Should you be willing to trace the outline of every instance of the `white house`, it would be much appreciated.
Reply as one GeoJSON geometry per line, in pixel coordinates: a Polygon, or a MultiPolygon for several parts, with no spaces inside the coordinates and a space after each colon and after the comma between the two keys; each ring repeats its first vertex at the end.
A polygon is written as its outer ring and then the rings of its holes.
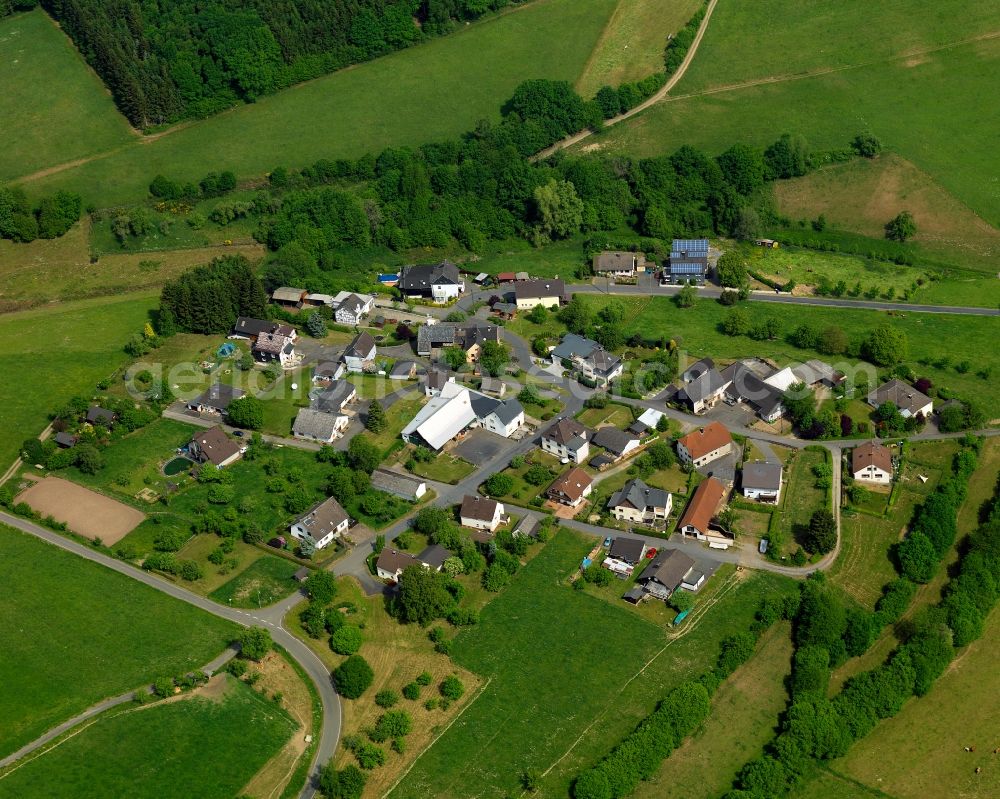
{"type": "Polygon", "coordinates": [[[677,440],[677,450],[680,460],[684,463],[689,463],[698,468],[726,455],[732,451],[733,441],[729,431],[721,424],[717,422],[712,422],[704,427],[693,431],[677,440]]]}
{"type": "Polygon", "coordinates": [[[566,292],[564,282],[558,279],[542,279],[538,280],[519,281],[515,284],[513,292],[516,306],[518,310],[530,310],[538,305],[542,305],[548,308],[558,308],[566,292]]]}
{"type": "Polygon", "coordinates": [[[430,399],[401,431],[401,435],[405,441],[439,450],[449,441],[471,426],[478,425],[502,437],[509,438],[524,424],[524,410],[517,399],[499,400],[469,389],[452,381],[442,383],[439,392],[430,399]]]}
{"type": "Polygon", "coordinates": [[[574,467],[554,481],[547,491],[547,496],[555,502],[572,507],[577,507],[592,493],[593,479],[579,467],[574,467]]]}
{"type": "Polygon", "coordinates": [[[620,359],[608,352],[595,341],[569,332],[564,337],[561,343],[551,351],[550,357],[554,365],[561,366],[566,361],[586,378],[600,386],[606,386],[623,373],[623,364],[620,359]]]}
{"type": "Polygon", "coordinates": [[[349,526],[349,517],[337,500],[331,497],[313,507],[291,525],[290,534],[298,540],[311,541],[317,550],[323,548],[345,533],[349,526]]]}
{"type": "Polygon", "coordinates": [[[870,441],[853,448],[851,469],[854,480],[878,484],[888,484],[892,481],[894,472],[890,450],[879,442],[870,441]]]}
{"type": "Polygon", "coordinates": [[[422,565],[420,560],[414,555],[386,547],[380,553],[376,562],[376,574],[381,579],[393,582],[398,582],[404,570],[411,566],[422,565]]]}
{"type": "Polygon", "coordinates": [[[293,424],[293,436],[300,439],[322,443],[331,443],[343,434],[349,426],[349,418],[345,415],[333,414],[310,408],[301,408],[298,412],[293,424]]]}
{"type": "Polygon", "coordinates": [[[570,461],[577,464],[582,463],[587,457],[589,453],[589,445],[588,438],[591,434],[587,428],[572,418],[562,418],[549,427],[542,435],[541,442],[542,449],[563,461],[570,461]]]}
{"type": "Polygon", "coordinates": [[[741,488],[743,496],[749,499],[765,502],[778,503],[783,483],[782,467],[780,463],[757,462],[745,463],[742,472],[742,479],[741,488]]]}
{"type": "Polygon", "coordinates": [[[463,499],[460,511],[460,520],[462,526],[493,532],[504,522],[504,505],[494,500],[476,495],[466,495],[463,499]]]}
{"type": "Polygon", "coordinates": [[[465,289],[465,284],[457,265],[448,261],[442,261],[441,263],[409,266],[402,268],[397,287],[404,296],[410,299],[425,299],[441,305],[458,298],[465,289]]]}
{"type": "Polygon", "coordinates": [[[608,507],[615,519],[640,524],[653,524],[665,522],[672,509],[672,495],[664,490],[650,487],[641,479],[632,479],[613,495],[608,502],[608,507]]]}
{"type": "Polygon", "coordinates": [[[346,367],[349,372],[359,373],[372,368],[376,354],[376,344],[372,336],[365,331],[357,335],[345,351],[343,357],[346,367]]]}
{"type": "Polygon", "coordinates": [[[511,437],[518,429],[524,425],[525,417],[523,408],[518,400],[513,398],[503,401],[498,401],[495,407],[480,419],[482,426],[489,431],[506,438],[511,437]]]}
{"type": "Polygon", "coordinates": [[[906,418],[921,416],[927,420],[933,412],[933,400],[913,387],[898,379],[894,378],[871,392],[866,399],[870,406],[877,408],[886,403],[896,406],[902,416],[906,418]]]}
{"type": "Polygon", "coordinates": [[[374,298],[368,295],[364,296],[352,293],[340,303],[335,312],[335,319],[337,323],[349,325],[359,325],[363,318],[369,314],[374,307],[374,298]]]}
{"type": "Polygon", "coordinates": [[[622,278],[635,278],[638,272],[644,272],[646,268],[646,261],[644,253],[639,253],[620,251],[605,251],[594,255],[592,262],[593,273],[598,276],[622,278]]]}

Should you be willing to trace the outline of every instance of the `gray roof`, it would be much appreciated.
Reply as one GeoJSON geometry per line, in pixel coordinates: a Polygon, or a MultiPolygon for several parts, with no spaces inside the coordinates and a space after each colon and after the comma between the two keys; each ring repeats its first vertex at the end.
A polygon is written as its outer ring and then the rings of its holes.
{"type": "Polygon", "coordinates": [[[358,334],[347,348],[345,352],[345,357],[353,357],[366,358],[377,347],[373,337],[367,332],[363,332],[358,334]]]}
{"type": "Polygon", "coordinates": [[[304,289],[292,287],[278,287],[272,294],[272,299],[276,301],[291,302],[300,302],[308,292],[304,289]]]}
{"type": "Polygon", "coordinates": [[[931,398],[901,380],[894,378],[870,393],[867,398],[870,405],[878,406],[887,402],[893,404],[905,415],[913,415],[928,404],[932,402],[931,398]]]}
{"type": "Polygon", "coordinates": [[[298,519],[297,523],[303,526],[314,539],[318,540],[335,531],[344,521],[349,519],[348,515],[336,499],[331,497],[314,506],[298,519]]]}
{"type": "Polygon", "coordinates": [[[462,502],[460,512],[460,517],[474,519],[482,521],[493,521],[496,512],[498,504],[495,500],[475,495],[465,495],[462,502]]]}
{"type": "Polygon", "coordinates": [[[561,298],[566,294],[564,282],[560,279],[537,279],[517,282],[515,286],[513,292],[516,299],[537,299],[553,297],[561,298]]]}
{"type": "Polygon", "coordinates": [[[713,359],[708,357],[699,360],[689,366],[682,374],[682,380],[687,383],[698,377],[711,369],[715,366],[713,359]]]}
{"type": "Polygon", "coordinates": [[[461,282],[459,268],[453,263],[446,260],[436,264],[424,264],[403,267],[399,279],[398,286],[402,291],[417,292],[429,292],[432,285],[457,284],[461,282]]]}
{"type": "Polygon", "coordinates": [[[645,267],[645,254],[625,251],[605,251],[593,256],[592,264],[594,273],[608,272],[631,271],[645,267]]]}
{"type": "Polygon", "coordinates": [[[77,438],[69,433],[65,432],[57,432],[54,437],[54,440],[57,445],[68,448],[74,447],[77,442],[77,438]]]}
{"type": "Polygon", "coordinates": [[[415,496],[418,488],[425,481],[400,473],[385,469],[376,469],[371,476],[371,486],[376,489],[403,498],[412,500],[415,496]]]}
{"type": "Polygon", "coordinates": [[[609,552],[610,557],[634,564],[641,560],[645,550],[645,544],[641,539],[629,538],[620,536],[613,539],[609,552]]]}
{"type": "Polygon", "coordinates": [[[553,441],[558,445],[567,446],[578,448],[586,438],[589,432],[586,427],[576,420],[571,418],[562,418],[550,426],[543,434],[543,438],[553,441]]]}
{"type": "Polygon", "coordinates": [[[425,380],[427,386],[432,389],[441,390],[449,381],[449,374],[445,371],[434,369],[427,369],[425,380]]]}
{"type": "Polygon", "coordinates": [[[415,370],[416,366],[415,362],[406,360],[402,360],[395,362],[390,371],[390,377],[409,377],[411,373],[415,370]]]}
{"type": "Polygon", "coordinates": [[[333,435],[336,429],[336,415],[326,412],[310,408],[302,408],[298,412],[293,425],[293,435],[311,437],[323,440],[329,440],[333,435]]]}
{"type": "Polygon", "coordinates": [[[669,493],[663,489],[651,488],[640,479],[633,479],[626,483],[623,488],[613,494],[608,503],[608,507],[615,507],[628,505],[639,511],[656,508],[665,508],[669,499],[669,493]]]}
{"type": "Polygon", "coordinates": [[[335,414],[341,412],[343,406],[356,391],[355,385],[345,380],[334,380],[327,388],[312,397],[312,409],[335,414]]]}
{"type": "Polygon", "coordinates": [[[654,580],[672,592],[680,585],[684,578],[696,565],[695,559],[677,549],[666,549],[659,551],[642,575],[640,579],[643,583],[654,580]]]}
{"type": "Polygon", "coordinates": [[[563,359],[569,359],[575,357],[587,358],[599,345],[595,341],[579,335],[571,333],[567,333],[563,338],[561,343],[551,352],[552,357],[563,359]]]}
{"type": "Polygon", "coordinates": [[[780,488],[781,484],[782,469],[781,464],[762,462],[753,462],[744,465],[742,475],[742,485],[744,489],[752,489],[777,492],[780,488]]]}
{"type": "Polygon", "coordinates": [[[498,326],[487,324],[476,320],[472,320],[468,322],[454,323],[443,322],[431,325],[422,325],[417,332],[417,353],[429,353],[431,349],[454,345],[466,350],[470,349],[474,344],[482,344],[488,341],[500,342],[500,330],[498,326]]]}
{"type": "Polygon", "coordinates": [[[99,419],[103,419],[111,423],[116,418],[114,412],[96,405],[88,408],[86,415],[86,421],[91,423],[95,422],[99,419]]]}
{"type": "Polygon", "coordinates": [[[438,544],[432,544],[417,555],[417,560],[434,569],[440,569],[448,558],[452,557],[453,553],[449,550],[438,544]]]}
{"type": "Polygon", "coordinates": [[[597,446],[601,447],[616,455],[620,456],[631,442],[638,441],[637,437],[633,434],[627,433],[613,426],[607,426],[598,429],[593,438],[593,443],[597,446]]]}
{"type": "Polygon", "coordinates": [[[356,314],[367,304],[366,300],[357,295],[352,293],[339,305],[337,310],[344,310],[356,314]]]}
{"type": "Polygon", "coordinates": [[[697,403],[719,392],[729,381],[715,369],[711,368],[681,388],[679,395],[693,403],[697,403]]]}
{"type": "Polygon", "coordinates": [[[420,561],[414,555],[404,552],[400,552],[394,549],[384,548],[379,555],[376,562],[376,568],[392,573],[400,572],[411,566],[419,565],[420,561]]]}
{"type": "Polygon", "coordinates": [[[586,359],[591,365],[595,372],[606,375],[615,370],[621,363],[621,359],[610,353],[602,347],[597,346],[586,359]]]}
{"type": "Polygon", "coordinates": [[[505,426],[510,424],[518,418],[524,411],[519,401],[515,398],[500,402],[498,406],[491,413],[495,413],[501,424],[505,426]]]}
{"type": "Polygon", "coordinates": [[[237,399],[243,396],[244,392],[227,384],[215,383],[197,398],[191,401],[191,405],[198,405],[211,407],[221,411],[225,411],[233,400],[237,399]]]}
{"type": "Polygon", "coordinates": [[[735,362],[723,370],[722,374],[723,378],[731,383],[727,389],[727,395],[745,402],[753,408],[762,416],[766,417],[771,415],[783,401],[784,393],[780,389],[765,382],[752,370],[741,362],[735,362]]]}
{"type": "Polygon", "coordinates": [[[275,322],[271,321],[245,317],[238,317],[233,327],[234,334],[252,337],[257,336],[264,332],[272,332],[277,326],[275,322]]]}
{"type": "Polygon", "coordinates": [[[212,464],[218,466],[240,452],[240,446],[228,437],[221,426],[217,426],[198,432],[193,438],[202,456],[212,464]]]}

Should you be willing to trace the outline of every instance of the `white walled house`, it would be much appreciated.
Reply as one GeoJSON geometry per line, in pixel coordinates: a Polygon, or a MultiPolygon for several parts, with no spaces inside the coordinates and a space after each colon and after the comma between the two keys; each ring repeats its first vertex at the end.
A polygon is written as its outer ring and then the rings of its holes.
{"type": "Polygon", "coordinates": [[[476,495],[466,495],[463,500],[460,511],[460,520],[462,526],[493,532],[504,522],[504,505],[494,500],[476,495]]]}
{"type": "Polygon", "coordinates": [[[704,427],[693,431],[677,440],[677,448],[678,456],[682,463],[690,464],[696,468],[703,466],[730,453],[733,446],[732,437],[724,426],[717,422],[712,422],[704,427]]]}
{"type": "Polygon", "coordinates": [[[368,332],[362,332],[354,339],[344,352],[344,362],[349,372],[360,373],[372,367],[377,353],[376,344],[373,337],[368,332]]]}
{"type": "Polygon", "coordinates": [[[758,501],[775,503],[779,502],[783,481],[782,467],[780,463],[754,462],[745,464],[742,471],[742,493],[745,498],[758,501]]]}
{"type": "Polygon", "coordinates": [[[324,548],[345,533],[349,526],[349,518],[347,514],[337,501],[331,497],[315,506],[308,511],[291,525],[290,530],[292,537],[301,540],[311,541],[317,549],[324,548]]]}
{"type": "Polygon", "coordinates": [[[335,319],[337,323],[349,325],[358,325],[374,308],[374,298],[368,295],[350,294],[338,307],[335,313],[335,319]]]}
{"type": "Polygon", "coordinates": [[[588,438],[591,434],[587,428],[572,418],[563,418],[551,425],[543,434],[541,440],[541,448],[546,452],[555,456],[561,460],[569,461],[579,465],[589,456],[589,445],[588,438]]]}
{"type": "Polygon", "coordinates": [[[499,403],[495,408],[481,419],[482,427],[505,438],[511,437],[524,423],[524,411],[519,401],[515,399],[510,399],[499,403]]]}
{"type": "Polygon", "coordinates": [[[875,441],[870,441],[855,447],[852,452],[851,469],[854,480],[859,481],[884,485],[891,483],[894,472],[891,453],[887,447],[875,441]]]}
{"type": "Polygon", "coordinates": [[[671,512],[673,504],[671,494],[664,490],[650,487],[641,479],[632,479],[609,499],[608,506],[614,519],[641,524],[654,524],[665,521],[671,512]]]}
{"type": "Polygon", "coordinates": [[[518,310],[529,310],[541,304],[547,308],[558,308],[566,292],[564,282],[558,279],[542,279],[538,280],[521,281],[516,283],[513,292],[516,306],[518,310]]]}

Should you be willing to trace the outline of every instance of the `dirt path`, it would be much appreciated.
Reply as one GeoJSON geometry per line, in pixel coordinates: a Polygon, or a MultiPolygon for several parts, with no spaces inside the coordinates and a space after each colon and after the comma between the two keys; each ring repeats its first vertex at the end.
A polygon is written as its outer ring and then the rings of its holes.
{"type": "MultiPolygon", "coordinates": [[[[663,100],[684,75],[691,63],[700,45],[718,0],[710,0],[705,13],[694,40],[688,50],[680,66],[668,79],[662,88],[638,105],[620,115],[605,121],[604,128],[618,124],[638,114],[663,100]]],[[[565,148],[580,142],[593,134],[593,130],[587,129],[556,143],[542,151],[532,158],[533,161],[542,160],[565,148]]]]}

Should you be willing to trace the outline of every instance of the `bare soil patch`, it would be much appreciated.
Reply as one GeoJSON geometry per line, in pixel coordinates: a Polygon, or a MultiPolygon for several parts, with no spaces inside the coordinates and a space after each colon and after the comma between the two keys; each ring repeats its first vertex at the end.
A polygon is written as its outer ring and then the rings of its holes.
{"type": "Polygon", "coordinates": [[[113,546],[147,518],[142,512],[87,488],[57,477],[49,476],[18,494],[16,502],[25,502],[42,516],[50,516],[57,521],[65,523],[72,532],[92,540],[99,539],[104,545],[113,546]]]}

